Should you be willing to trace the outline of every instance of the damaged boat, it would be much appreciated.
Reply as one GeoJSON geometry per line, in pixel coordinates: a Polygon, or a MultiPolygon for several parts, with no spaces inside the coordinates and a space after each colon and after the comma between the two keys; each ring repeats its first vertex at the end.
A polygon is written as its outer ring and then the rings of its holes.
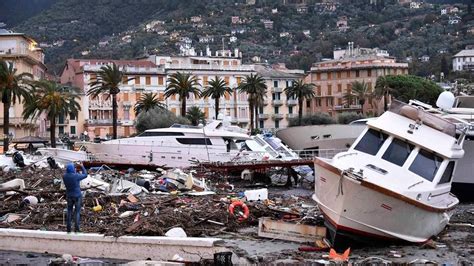
{"type": "Polygon", "coordinates": [[[345,245],[349,242],[358,242],[375,238],[383,240],[402,240],[410,242],[422,243],[439,234],[448,223],[454,208],[460,201],[450,192],[453,172],[457,163],[464,155],[463,147],[464,133],[457,138],[455,124],[413,106],[394,101],[389,110],[377,119],[368,121],[366,128],[354,143],[349,150],[338,154],[331,160],[320,158],[315,159],[315,193],[313,197],[324,214],[326,224],[329,229],[329,240],[335,245],[345,245]]]}

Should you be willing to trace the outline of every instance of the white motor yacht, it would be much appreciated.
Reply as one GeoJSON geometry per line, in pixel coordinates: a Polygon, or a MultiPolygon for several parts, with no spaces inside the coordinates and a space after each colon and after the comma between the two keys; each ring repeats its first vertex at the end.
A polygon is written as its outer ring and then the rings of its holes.
{"type": "Polygon", "coordinates": [[[222,121],[216,120],[203,127],[197,127],[182,125],[174,125],[169,128],[153,129],[147,130],[141,134],[135,137],[111,140],[100,143],[86,143],[82,144],[92,156],[93,161],[106,164],[121,165],[153,166],[168,167],[187,167],[191,166],[193,162],[201,162],[205,161],[218,162],[225,162],[233,160],[239,153],[240,150],[236,143],[238,141],[247,140],[251,138],[239,128],[230,126],[224,126],[222,121]]]}
{"type": "Polygon", "coordinates": [[[455,125],[439,117],[413,106],[394,101],[390,110],[378,118],[367,122],[367,126],[348,151],[339,153],[331,159],[315,158],[315,193],[313,197],[324,214],[330,233],[330,239],[335,245],[348,239],[361,240],[365,237],[421,243],[440,233],[448,223],[454,207],[459,203],[457,197],[450,193],[453,173],[456,163],[465,155],[462,147],[464,136],[457,138],[455,125]],[[351,238],[354,234],[358,238],[351,238]]]}

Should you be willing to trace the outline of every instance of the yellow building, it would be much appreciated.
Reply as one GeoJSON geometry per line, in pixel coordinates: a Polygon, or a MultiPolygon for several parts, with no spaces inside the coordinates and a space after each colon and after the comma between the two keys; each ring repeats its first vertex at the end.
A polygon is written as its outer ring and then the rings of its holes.
{"type": "Polygon", "coordinates": [[[359,112],[363,111],[366,113],[379,114],[383,109],[383,103],[379,102],[374,99],[369,99],[362,107],[355,102],[351,104],[345,102],[344,95],[352,91],[352,83],[356,81],[366,83],[370,91],[373,91],[378,77],[388,75],[395,75],[408,74],[408,63],[397,63],[395,59],[388,56],[384,50],[372,49],[356,48],[358,49],[349,49],[342,53],[335,53],[335,60],[326,61],[315,63],[311,69],[306,81],[316,85],[316,98],[307,101],[305,111],[307,113],[323,112],[335,117],[342,112],[359,112]]]}
{"type": "Polygon", "coordinates": [[[294,98],[288,98],[284,90],[286,88],[292,86],[293,82],[300,79],[304,79],[305,75],[303,70],[290,70],[286,68],[284,64],[277,64],[272,66],[268,65],[256,65],[255,69],[258,74],[264,78],[267,86],[267,92],[266,99],[264,102],[264,106],[259,108],[257,127],[264,130],[271,130],[288,127],[289,120],[298,116],[298,100],[294,98]]]}
{"type": "MultiPolygon", "coordinates": [[[[46,67],[44,63],[44,54],[41,48],[38,48],[36,41],[22,33],[15,33],[0,29],[0,59],[6,60],[8,62],[13,64],[15,69],[17,69],[17,74],[24,73],[29,73],[33,75],[35,80],[45,78],[46,67]]],[[[33,121],[27,120],[26,122],[22,117],[23,105],[18,102],[10,107],[10,138],[21,138],[25,136],[47,136],[47,123],[43,116],[33,121]]],[[[3,127],[3,111],[0,115],[0,125],[3,127]]],[[[3,105],[0,101],[0,110],[3,110],[3,105]]],[[[1,131],[1,132],[3,140],[3,128],[1,131]]]]}

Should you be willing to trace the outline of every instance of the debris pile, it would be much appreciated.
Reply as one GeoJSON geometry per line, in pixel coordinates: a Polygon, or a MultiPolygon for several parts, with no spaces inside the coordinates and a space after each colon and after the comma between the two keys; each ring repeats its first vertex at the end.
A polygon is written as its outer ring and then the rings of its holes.
{"type": "MultiPolygon", "coordinates": [[[[163,236],[173,228],[181,228],[187,236],[214,236],[224,232],[236,232],[239,228],[258,225],[261,217],[298,221],[315,224],[315,220],[308,217],[304,218],[309,211],[315,209],[314,205],[303,206],[300,198],[292,196],[287,198],[278,197],[270,200],[267,188],[251,190],[231,185],[225,180],[208,173],[191,171],[187,174],[178,168],[168,172],[161,169],[154,171],[135,171],[131,169],[124,171],[117,171],[104,166],[89,170],[89,176],[81,182],[83,193],[83,208],[81,214],[81,232],[99,233],[116,237],[124,235],[163,236]]],[[[63,169],[35,168],[31,167],[23,170],[4,172],[0,177],[0,200],[3,202],[0,207],[0,227],[60,231],[66,231],[66,204],[64,188],[62,182],[63,169]]]]}

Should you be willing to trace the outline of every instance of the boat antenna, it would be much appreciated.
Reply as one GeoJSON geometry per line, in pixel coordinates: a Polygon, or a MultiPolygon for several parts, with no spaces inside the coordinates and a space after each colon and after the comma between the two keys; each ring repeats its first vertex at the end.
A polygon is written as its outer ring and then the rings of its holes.
{"type": "Polygon", "coordinates": [[[208,159],[209,162],[210,160],[210,156],[209,154],[207,142],[208,138],[206,137],[205,130],[205,126],[203,126],[203,132],[205,145],[208,159]]]}

